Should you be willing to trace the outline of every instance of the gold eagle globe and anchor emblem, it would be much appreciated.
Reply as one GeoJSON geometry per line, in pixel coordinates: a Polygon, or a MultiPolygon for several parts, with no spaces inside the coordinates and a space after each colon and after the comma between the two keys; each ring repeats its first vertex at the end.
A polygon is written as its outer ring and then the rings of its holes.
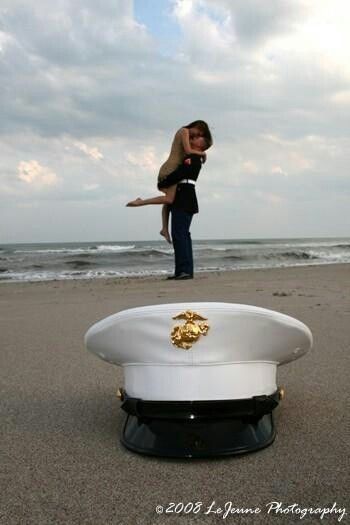
{"type": "Polygon", "coordinates": [[[173,345],[186,350],[190,349],[195,342],[199,339],[201,335],[205,336],[210,328],[208,324],[203,322],[197,324],[196,321],[206,321],[208,318],[203,317],[197,313],[189,310],[188,310],[173,317],[173,319],[181,319],[185,320],[185,324],[181,325],[176,325],[171,332],[171,340],[173,345]]]}

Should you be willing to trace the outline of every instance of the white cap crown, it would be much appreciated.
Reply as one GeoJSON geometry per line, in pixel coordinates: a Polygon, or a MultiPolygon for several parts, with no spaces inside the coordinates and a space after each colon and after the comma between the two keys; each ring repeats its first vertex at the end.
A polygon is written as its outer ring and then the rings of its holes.
{"type": "Polygon", "coordinates": [[[134,308],[117,313],[93,325],[86,334],[85,341],[87,348],[104,360],[124,367],[125,385],[128,395],[153,400],[234,399],[272,393],[276,388],[276,367],[302,356],[312,345],[312,334],[306,325],[291,317],[271,310],[253,306],[227,303],[202,302],[198,303],[175,303],[134,308]]]}

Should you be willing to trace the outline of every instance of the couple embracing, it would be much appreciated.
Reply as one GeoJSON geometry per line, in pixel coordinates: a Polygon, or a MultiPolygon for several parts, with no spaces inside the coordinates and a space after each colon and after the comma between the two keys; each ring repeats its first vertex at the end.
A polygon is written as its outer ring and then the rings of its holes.
{"type": "Polygon", "coordinates": [[[206,151],[214,143],[207,123],[201,120],[197,120],[179,129],[175,134],[168,159],[160,168],[157,187],[164,195],[146,199],[137,198],[126,205],[130,207],[159,204],[163,205],[162,210],[162,228],[160,233],[168,242],[173,243],[175,259],[175,273],[167,279],[184,280],[193,278],[193,256],[190,229],[193,215],[198,213],[198,204],[196,195],[195,186],[202,165],[206,160],[206,151]],[[171,237],[170,237],[168,225],[171,212],[171,237]]]}

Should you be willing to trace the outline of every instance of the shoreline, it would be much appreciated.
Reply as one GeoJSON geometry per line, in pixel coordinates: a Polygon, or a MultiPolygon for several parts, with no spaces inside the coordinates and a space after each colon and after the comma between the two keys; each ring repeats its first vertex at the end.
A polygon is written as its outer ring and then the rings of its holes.
{"type": "MultiPolygon", "coordinates": [[[[169,272],[161,274],[134,275],[126,276],[112,276],[108,277],[78,278],[39,280],[17,280],[10,281],[0,280],[0,287],[3,285],[47,285],[54,283],[82,283],[89,284],[101,282],[128,282],[132,281],[139,282],[148,281],[152,282],[163,281],[167,281],[167,276],[172,274],[169,272]]],[[[225,270],[196,271],[194,278],[191,282],[214,275],[217,277],[222,275],[233,274],[242,274],[246,272],[272,272],[287,271],[310,268],[314,268],[333,267],[337,268],[342,267],[350,267],[350,263],[335,263],[330,263],[301,264],[292,266],[288,266],[257,268],[241,268],[225,270]]]]}

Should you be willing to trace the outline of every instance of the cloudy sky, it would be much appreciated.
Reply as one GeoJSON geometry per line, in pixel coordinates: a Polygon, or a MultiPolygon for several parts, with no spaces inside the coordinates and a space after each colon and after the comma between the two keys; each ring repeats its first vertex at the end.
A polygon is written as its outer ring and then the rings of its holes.
{"type": "Polygon", "coordinates": [[[197,185],[200,209],[191,229],[194,238],[241,238],[349,236],[350,168],[350,3],[344,0],[87,0],[2,0],[0,6],[0,76],[1,102],[0,139],[0,243],[15,242],[116,240],[158,240],[160,207],[125,208],[125,203],[134,197],[155,195],[158,167],[166,159],[175,130],[196,118],[208,121],[215,139],[197,185]]]}

